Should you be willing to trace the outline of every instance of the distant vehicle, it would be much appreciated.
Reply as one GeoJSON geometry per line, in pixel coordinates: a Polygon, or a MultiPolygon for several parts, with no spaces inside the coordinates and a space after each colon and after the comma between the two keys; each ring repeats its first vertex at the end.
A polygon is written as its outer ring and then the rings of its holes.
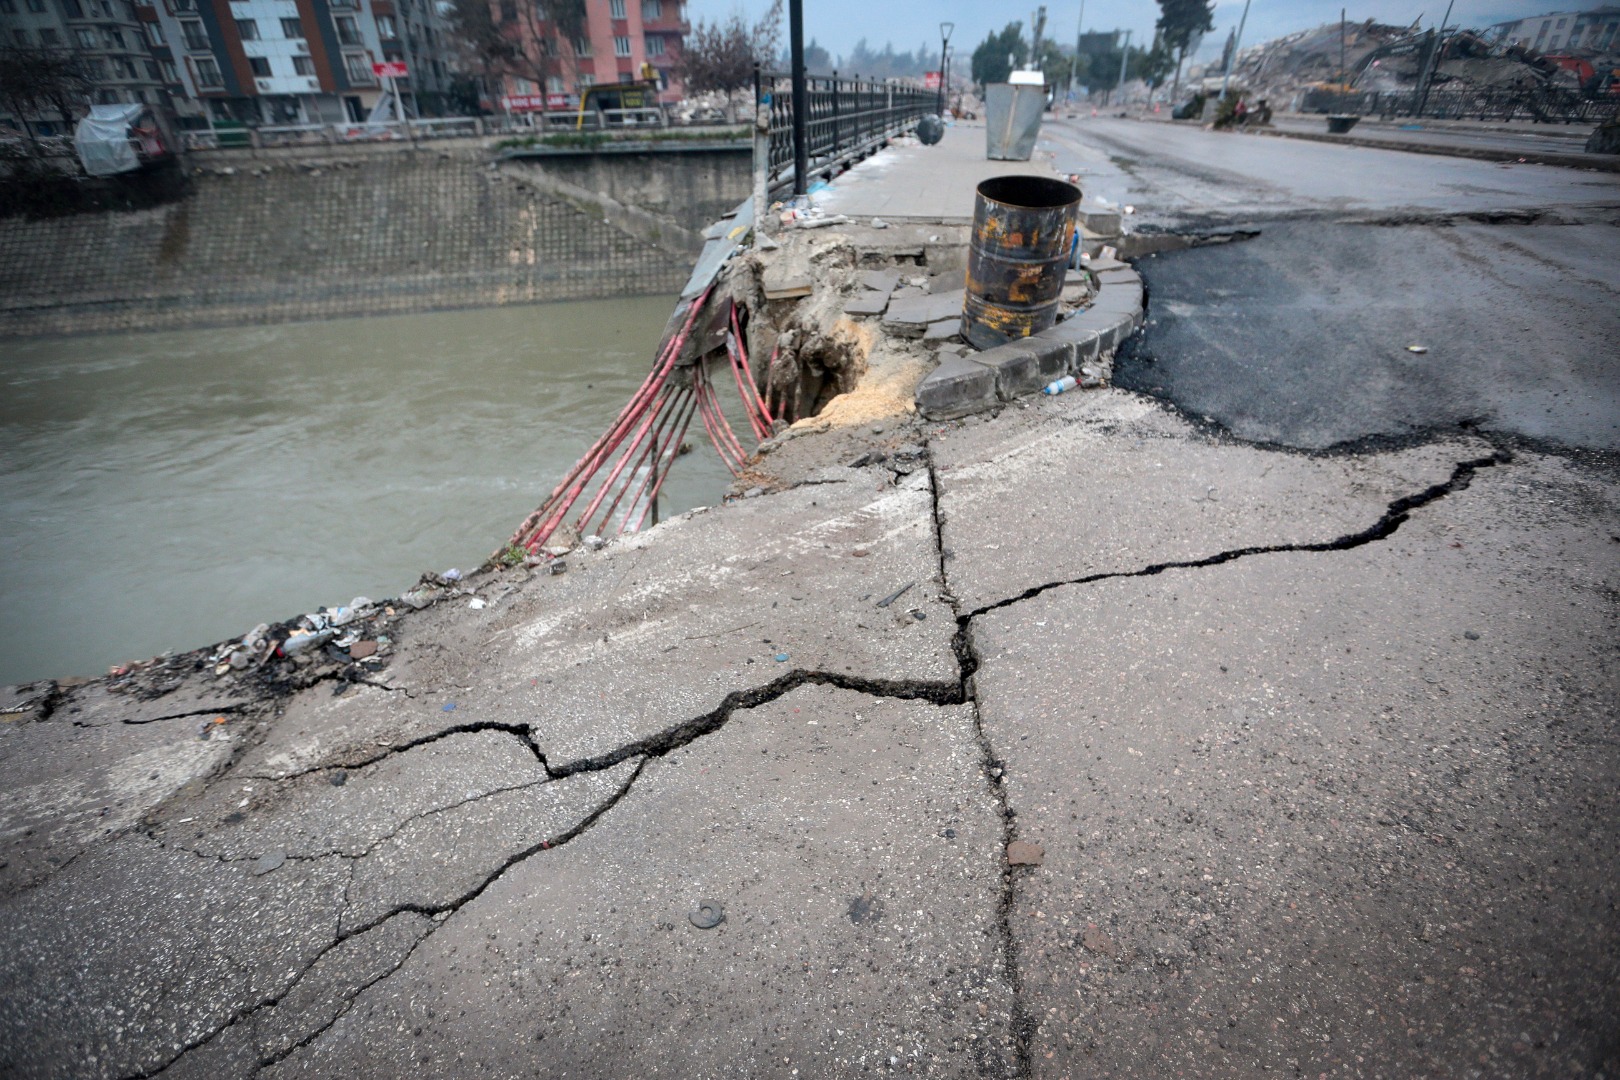
{"type": "Polygon", "coordinates": [[[581,93],[574,126],[577,130],[598,129],[610,127],[665,126],[665,116],[658,100],[659,86],[651,80],[643,82],[607,84],[585,88],[581,93]]]}

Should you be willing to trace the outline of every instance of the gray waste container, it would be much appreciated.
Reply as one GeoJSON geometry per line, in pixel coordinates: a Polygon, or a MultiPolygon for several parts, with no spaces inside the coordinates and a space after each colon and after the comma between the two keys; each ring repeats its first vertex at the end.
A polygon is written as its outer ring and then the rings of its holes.
{"type": "Polygon", "coordinates": [[[1027,161],[1031,158],[1045,105],[1045,89],[1039,85],[1002,84],[990,84],[986,89],[987,143],[988,160],[1027,161]]]}

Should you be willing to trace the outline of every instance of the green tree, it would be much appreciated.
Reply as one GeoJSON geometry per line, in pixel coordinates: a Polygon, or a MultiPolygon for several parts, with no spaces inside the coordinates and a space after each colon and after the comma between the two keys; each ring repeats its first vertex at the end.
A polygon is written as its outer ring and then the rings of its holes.
{"type": "Polygon", "coordinates": [[[974,51],[971,58],[971,74],[973,81],[981,87],[993,83],[1006,82],[1015,66],[1023,64],[1028,56],[1028,46],[1022,36],[1022,23],[1017,21],[1009,23],[1000,33],[991,33],[974,51]]]}
{"type": "Polygon", "coordinates": [[[1175,79],[1172,92],[1173,99],[1179,90],[1179,79],[1186,52],[1193,38],[1213,29],[1213,17],[1214,3],[1210,0],[1156,0],[1161,12],[1156,24],[1158,39],[1164,50],[1175,54],[1175,79]]]}

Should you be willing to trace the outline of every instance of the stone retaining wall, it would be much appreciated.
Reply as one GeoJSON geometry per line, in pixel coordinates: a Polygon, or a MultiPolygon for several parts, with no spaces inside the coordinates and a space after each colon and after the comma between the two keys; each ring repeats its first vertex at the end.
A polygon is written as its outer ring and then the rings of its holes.
{"type": "Polygon", "coordinates": [[[0,220],[0,336],[270,322],[443,308],[676,292],[690,268],[679,256],[650,247],[600,220],[490,170],[483,152],[409,151],[303,160],[246,159],[197,171],[192,195],[178,204],[136,212],[91,214],[37,221],[0,220]]]}

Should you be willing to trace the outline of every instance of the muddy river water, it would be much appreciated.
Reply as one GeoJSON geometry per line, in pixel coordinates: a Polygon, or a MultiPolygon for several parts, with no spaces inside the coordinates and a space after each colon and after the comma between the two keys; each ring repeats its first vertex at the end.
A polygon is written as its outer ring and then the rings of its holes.
{"type": "MultiPolygon", "coordinates": [[[[0,342],[0,684],[105,671],[111,664],[204,645],[324,605],[400,594],[424,571],[474,566],[499,546],[608,423],[646,373],[673,300],[638,298],[257,327],[0,342]]],[[[660,506],[665,515],[718,501],[730,478],[706,443],[677,463],[660,506]]]]}

